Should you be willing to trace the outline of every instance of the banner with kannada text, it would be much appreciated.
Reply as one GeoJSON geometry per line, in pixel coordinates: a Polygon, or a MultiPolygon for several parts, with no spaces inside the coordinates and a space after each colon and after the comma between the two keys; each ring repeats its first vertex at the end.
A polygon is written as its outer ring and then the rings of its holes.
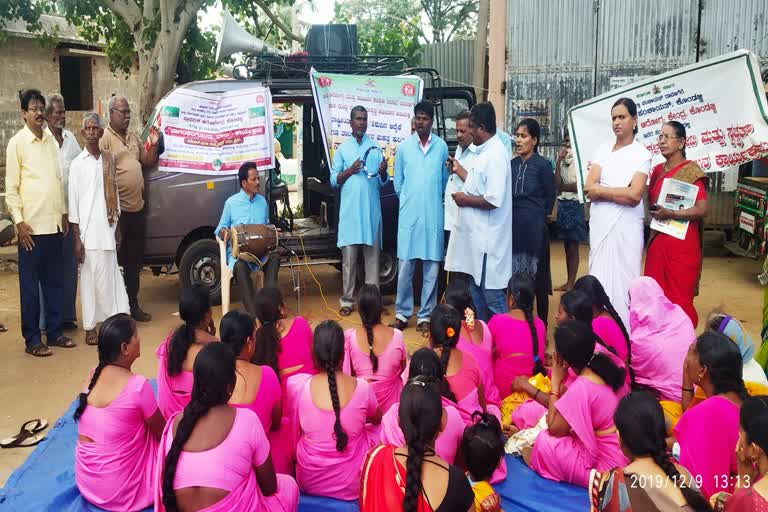
{"type": "Polygon", "coordinates": [[[161,171],[211,175],[221,175],[236,174],[240,166],[247,161],[255,162],[259,169],[268,169],[274,167],[274,155],[271,95],[269,89],[264,87],[255,87],[220,93],[208,93],[180,87],[168,94],[157,106],[153,123],[163,134],[165,151],[160,156],[158,164],[161,171]]]}
{"type": "Polygon", "coordinates": [[[600,146],[615,140],[612,128],[610,111],[615,100],[627,96],[636,102],[638,110],[638,133],[635,138],[653,154],[653,166],[665,160],[659,153],[657,141],[662,125],[667,121],[676,120],[686,126],[686,155],[688,159],[696,161],[704,172],[720,171],[768,156],[768,104],[762,83],[758,61],[754,54],[746,50],[740,50],[678,69],[614,90],[573,107],[569,113],[569,125],[574,154],[580,177],[578,184],[580,196],[584,198],[583,187],[589,165],[600,146]]]}
{"type": "Polygon", "coordinates": [[[318,114],[327,159],[330,167],[334,150],[351,135],[349,120],[352,108],[357,105],[363,105],[368,113],[368,126],[367,135],[373,140],[379,143],[390,167],[389,172],[393,172],[393,161],[396,148],[400,142],[411,135],[411,120],[414,106],[420,101],[423,90],[423,80],[415,76],[373,76],[324,73],[312,69],[310,75],[313,95],[318,114]]]}

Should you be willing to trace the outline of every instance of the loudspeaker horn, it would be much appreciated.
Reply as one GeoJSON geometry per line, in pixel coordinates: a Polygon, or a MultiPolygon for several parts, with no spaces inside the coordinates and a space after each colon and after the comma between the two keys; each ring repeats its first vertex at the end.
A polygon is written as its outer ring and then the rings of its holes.
{"type": "Polygon", "coordinates": [[[236,53],[266,53],[279,56],[284,56],[288,53],[280,50],[269,45],[262,40],[254,36],[238,25],[230,13],[224,8],[222,15],[223,20],[217,43],[216,62],[220,62],[223,58],[236,53]]]}

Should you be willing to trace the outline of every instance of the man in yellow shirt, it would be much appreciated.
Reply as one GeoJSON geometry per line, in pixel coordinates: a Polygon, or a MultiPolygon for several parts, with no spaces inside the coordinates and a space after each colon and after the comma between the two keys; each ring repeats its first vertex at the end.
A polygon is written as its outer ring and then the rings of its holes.
{"type": "Polygon", "coordinates": [[[44,129],[45,99],[37,89],[27,89],[20,94],[21,108],[25,126],[9,140],[6,152],[6,203],[17,228],[22,330],[27,353],[40,357],[53,355],[50,346],[69,348],[76,346],[72,340],[62,335],[63,277],[62,252],[62,236],[68,232],[67,210],[58,156],[58,147],[51,133],[44,129]],[[45,308],[47,332],[47,345],[43,343],[39,326],[41,289],[45,308]]]}

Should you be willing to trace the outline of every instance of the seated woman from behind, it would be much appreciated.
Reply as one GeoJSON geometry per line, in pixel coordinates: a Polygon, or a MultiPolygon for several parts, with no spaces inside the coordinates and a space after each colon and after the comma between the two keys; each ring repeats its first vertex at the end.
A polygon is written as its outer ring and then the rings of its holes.
{"type": "Polygon", "coordinates": [[[523,454],[524,461],[545,478],[586,487],[590,471],[593,467],[602,471],[625,465],[626,459],[620,450],[613,418],[618,400],[616,393],[624,382],[624,372],[604,354],[595,352],[594,334],[590,326],[578,321],[566,321],[555,331],[555,350],[551,378],[552,390],[549,395],[547,418],[548,429],[544,430],[537,436],[532,449],[524,449],[523,454]],[[562,385],[567,376],[569,367],[577,375],[565,392],[562,385]]]}
{"type": "Polygon", "coordinates": [[[237,408],[248,408],[257,414],[266,433],[275,428],[279,428],[282,414],[282,406],[280,385],[274,370],[268,366],[259,366],[251,363],[250,359],[255,349],[255,326],[253,318],[247,313],[235,310],[227,313],[222,319],[220,326],[221,342],[230,348],[236,356],[236,385],[228,403],[237,408]]]}
{"type": "Polygon", "coordinates": [[[486,399],[489,404],[499,406],[500,402],[499,392],[494,381],[494,368],[493,339],[490,329],[484,321],[476,319],[472,300],[467,281],[458,278],[452,280],[447,287],[445,295],[445,302],[456,309],[462,318],[459,339],[456,348],[473,356],[479,366],[486,399]]]}
{"type": "Polygon", "coordinates": [[[768,396],[755,396],[747,399],[743,402],[740,412],[740,422],[739,439],[736,449],[736,453],[738,464],[738,474],[735,480],[735,487],[733,495],[726,493],[720,493],[712,498],[717,512],[760,512],[768,510],[768,457],[768,396]]]}
{"type": "Polygon", "coordinates": [[[381,415],[375,395],[367,381],[344,374],[342,370],[344,351],[344,334],[342,328],[334,321],[327,320],[316,326],[313,343],[313,356],[316,368],[322,372],[313,376],[302,374],[291,377],[287,384],[288,401],[292,407],[291,416],[296,440],[296,478],[301,490],[306,493],[343,500],[353,500],[358,498],[361,467],[368,449],[379,443],[379,432],[367,424],[380,424],[381,415]]]}
{"type": "MultiPolygon", "coordinates": [[[[548,405],[548,387],[543,385],[541,390],[535,386],[524,377],[517,377],[512,385],[512,389],[531,398],[511,409],[510,420],[516,429],[532,428],[547,411],[548,405]]],[[[568,321],[576,320],[591,326],[592,318],[592,304],[587,294],[579,290],[573,289],[562,295],[555,319],[558,326],[568,321]]],[[[625,382],[617,392],[617,396],[621,398],[630,392],[631,386],[631,379],[625,363],[615,352],[614,348],[608,345],[598,336],[594,333],[595,343],[595,352],[603,354],[616,366],[625,371],[625,382]]],[[[577,376],[570,368],[563,384],[566,389],[577,376]]],[[[505,406],[517,395],[512,395],[505,402],[505,406]]]]}
{"type": "Polygon", "coordinates": [[[74,418],[78,423],[78,438],[75,450],[75,478],[77,486],[85,500],[105,510],[124,512],[142,510],[154,502],[155,470],[159,439],[165,422],[158,408],[151,386],[145,377],[131,372],[131,366],[140,354],[140,342],[134,321],[128,314],[118,314],[107,319],[101,326],[98,338],[99,363],[93,373],[87,391],[81,393],[74,418]]]}
{"type": "Polygon", "coordinates": [[[300,316],[289,317],[281,292],[276,288],[266,287],[259,290],[255,297],[255,306],[258,325],[256,336],[256,350],[251,360],[253,364],[270,366],[277,375],[284,392],[287,379],[296,373],[316,374],[312,359],[312,330],[306,319],[300,316]]]}
{"type": "Polygon", "coordinates": [[[406,365],[406,354],[402,331],[383,325],[381,319],[383,308],[382,298],[377,285],[364,285],[358,295],[357,307],[362,323],[362,327],[352,328],[345,331],[345,371],[351,375],[363,378],[368,381],[382,410],[386,410],[398,401],[403,385],[401,375],[406,365]]]}
{"type": "Polygon", "coordinates": [[[170,419],[165,428],[160,446],[161,461],[155,501],[155,511],[204,512],[227,512],[231,511],[262,512],[274,510],[296,511],[298,503],[298,487],[290,476],[276,474],[271,461],[269,444],[258,416],[250,410],[230,408],[227,403],[236,385],[235,357],[227,346],[218,343],[205,346],[198,355],[193,365],[194,383],[190,402],[184,410],[170,419]]]}
{"type": "MultiPolygon", "coordinates": [[[[453,395],[450,391],[448,385],[443,376],[440,361],[435,353],[427,348],[421,348],[413,354],[410,362],[408,379],[412,380],[418,377],[442,396],[441,428],[435,443],[436,454],[451,464],[454,463],[463,433],[466,425],[453,399],[453,395]]],[[[381,423],[381,443],[400,446],[405,444],[405,438],[399,423],[399,402],[395,402],[384,414],[381,423]]]]}
{"type": "Polygon", "coordinates": [[[700,478],[703,495],[708,497],[720,491],[732,492],[737,469],[736,464],[735,450],[738,439],[739,419],[739,408],[747,395],[742,378],[742,357],[736,345],[723,334],[708,331],[703,334],[691,345],[684,364],[682,391],[682,415],[673,430],[674,437],[679,444],[680,450],[679,462],[696,478],[700,478]],[[695,394],[694,385],[702,388],[707,398],[696,405],[690,405],[695,394]]]}
{"type": "Polygon", "coordinates": [[[488,325],[493,338],[494,352],[494,381],[502,400],[512,392],[511,386],[516,377],[521,376],[529,378],[539,373],[544,373],[544,362],[546,346],[546,325],[538,318],[534,319],[533,308],[535,297],[536,284],[533,278],[527,274],[516,273],[510,279],[508,287],[508,299],[509,313],[493,315],[488,325]]]}
{"type": "Polygon", "coordinates": [[[474,494],[474,512],[501,512],[500,497],[489,484],[492,475],[504,455],[504,449],[506,440],[502,432],[499,420],[491,414],[475,412],[473,416],[473,424],[465,430],[462,439],[462,452],[467,471],[467,475],[474,494]]]}
{"type": "Polygon", "coordinates": [[[592,328],[597,335],[609,346],[613,347],[616,353],[622,360],[627,361],[631,355],[630,348],[630,338],[624,323],[611,302],[603,286],[595,276],[585,275],[576,281],[574,288],[587,294],[592,304],[593,312],[592,328]]]}
{"type": "Polygon", "coordinates": [[[456,348],[461,327],[461,314],[452,307],[446,304],[441,304],[434,309],[430,318],[430,345],[440,359],[442,372],[458,405],[462,407],[462,412],[465,422],[469,423],[473,412],[477,410],[485,412],[487,406],[480,371],[474,357],[461,351],[456,348]]]}
{"type": "Polygon", "coordinates": [[[156,350],[158,365],[157,381],[158,389],[158,401],[162,414],[166,419],[180,411],[189,403],[191,391],[193,386],[192,368],[196,355],[206,343],[218,341],[211,308],[208,288],[202,285],[196,285],[182,290],[179,308],[179,314],[184,323],[166,338],[156,350]]]}
{"type": "Polygon", "coordinates": [[[708,320],[708,329],[712,331],[719,332],[725,335],[733,341],[737,346],[742,356],[743,368],[742,375],[749,392],[751,386],[754,386],[759,393],[752,392],[749,394],[763,394],[768,393],[768,379],[763,369],[760,365],[754,358],[755,352],[758,347],[743,327],[739,321],[729,315],[722,313],[713,313],[708,320]],[[766,387],[761,389],[760,386],[766,387]]]}
{"type": "Polygon", "coordinates": [[[656,281],[649,277],[639,277],[630,283],[630,301],[629,306],[632,353],[631,363],[637,383],[653,390],[659,399],[679,402],[681,398],[680,392],[682,369],[688,349],[696,339],[695,332],[689,317],[681,307],[669,301],[656,281]]]}
{"type": "Polygon", "coordinates": [[[591,496],[593,510],[597,512],[623,512],[631,510],[641,510],[645,512],[665,512],[669,511],[706,512],[711,510],[707,502],[698,490],[697,482],[684,467],[674,464],[667,453],[665,443],[666,432],[663,412],[655,397],[646,391],[632,392],[621,400],[613,417],[619,434],[622,451],[631,461],[625,468],[618,467],[606,472],[591,471],[589,488],[596,491],[591,496]]]}
{"type": "Polygon", "coordinates": [[[383,445],[372,449],[365,460],[360,483],[360,512],[388,512],[398,510],[406,512],[466,512],[473,509],[473,492],[465,476],[459,468],[452,466],[435,453],[435,442],[440,430],[442,414],[441,396],[421,377],[416,377],[405,386],[401,395],[399,407],[399,422],[406,441],[403,446],[383,445]]]}

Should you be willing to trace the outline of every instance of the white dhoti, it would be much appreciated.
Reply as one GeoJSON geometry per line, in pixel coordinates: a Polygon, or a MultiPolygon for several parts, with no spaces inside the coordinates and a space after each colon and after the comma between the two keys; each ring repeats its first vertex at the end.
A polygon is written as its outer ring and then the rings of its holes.
{"type": "Polygon", "coordinates": [[[599,204],[616,216],[613,222],[604,223],[600,216],[601,211],[596,218],[593,211],[598,204],[593,204],[590,224],[589,273],[597,278],[603,286],[613,306],[626,327],[629,328],[629,286],[632,281],[641,275],[641,267],[644,241],[643,226],[643,219],[624,213],[619,205],[599,204]]]}
{"type": "Polygon", "coordinates": [[[85,330],[91,330],[96,327],[97,323],[102,322],[112,315],[129,312],[128,299],[122,275],[118,266],[116,250],[93,250],[87,249],[85,253],[85,257],[80,269],[80,278],[79,285],[82,313],[83,326],[85,330]]]}

